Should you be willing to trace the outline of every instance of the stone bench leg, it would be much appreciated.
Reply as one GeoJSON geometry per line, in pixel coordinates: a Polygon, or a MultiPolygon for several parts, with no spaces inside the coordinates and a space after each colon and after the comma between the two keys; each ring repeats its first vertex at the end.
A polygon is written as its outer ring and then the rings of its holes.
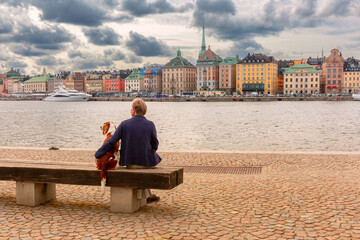
{"type": "Polygon", "coordinates": [[[52,183],[44,183],[22,182],[16,182],[16,203],[20,205],[35,206],[37,206],[46,202],[52,200],[56,198],[56,184],[52,183]]]}
{"type": "Polygon", "coordinates": [[[111,212],[132,213],[139,209],[141,207],[146,205],[146,195],[142,189],[127,188],[115,187],[111,187],[110,192],[110,210],[111,212]]]}

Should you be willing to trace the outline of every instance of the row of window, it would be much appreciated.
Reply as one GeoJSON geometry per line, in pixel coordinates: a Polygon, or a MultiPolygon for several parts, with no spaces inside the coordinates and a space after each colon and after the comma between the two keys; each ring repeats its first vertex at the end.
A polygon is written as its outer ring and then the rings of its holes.
{"type": "MultiPolygon", "coordinates": [[[[338,69],[338,72],[342,72],[342,69],[338,69]]],[[[331,72],[331,69],[328,69],[328,72],[331,72]]],[[[336,72],[336,69],[333,69],[333,72],[336,72]]]]}
{"type": "MultiPolygon", "coordinates": [[[[304,84],[297,85],[299,84],[295,84],[294,87],[295,88],[308,88],[309,85],[311,88],[316,87],[317,89],[318,85],[319,84],[314,84],[316,85],[312,84],[308,85],[309,84],[302,85],[304,84]]],[[[287,87],[291,88],[294,86],[291,84],[287,85],[289,84],[285,84],[285,88],[289,88],[287,87]]]]}
{"type": "MultiPolygon", "coordinates": [[[[177,67],[176,70],[174,68],[169,69],[171,68],[163,68],[162,71],[164,72],[168,72],[172,71],[173,73],[174,69],[175,71],[179,71],[179,70],[177,67]]],[[[185,71],[194,72],[196,71],[196,68],[190,68],[192,69],[188,68],[183,68],[179,69],[181,70],[185,69],[185,71]]]]}
{"type": "Polygon", "coordinates": [[[354,73],[356,72],[353,73],[351,72],[346,72],[343,74],[348,75],[359,75],[359,72],[354,73]]]}
{"type": "Polygon", "coordinates": [[[354,78],[349,77],[349,80],[346,76],[345,78],[345,81],[350,80],[348,81],[355,80],[353,81],[358,80],[359,80],[359,77],[352,77],[354,78]]]}
{"type": "MultiPolygon", "coordinates": [[[[310,73],[312,74],[308,73],[310,74],[306,73],[304,74],[300,73],[302,74],[294,74],[294,76],[315,76],[313,75],[318,76],[318,73],[310,73]]],[[[286,73],[285,76],[293,76],[293,74],[286,73]]]]}
{"type": "MultiPolygon", "coordinates": [[[[292,82],[293,80],[293,78],[287,79],[289,78],[285,78],[285,82],[292,82]]],[[[308,78],[306,78],[305,77],[304,82],[308,82],[308,78]]],[[[299,80],[297,77],[294,82],[299,82],[299,80]]],[[[303,78],[300,78],[300,82],[303,82],[303,78]]],[[[313,82],[314,80],[314,78],[310,78],[312,79],[309,81],[313,82]]],[[[315,82],[319,81],[318,80],[318,78],[315,78],[315,82]]]]}
{"type": "Polygon", "coordinates": [[[304,93],[301,89],[301,91],[297,90],[296,89],[294,93],[292,90],[285,90],[285,94],[294,94],[292,93],[300,94],[298,93],[304,94],[302,93],[309,94],[307,93],[312,94],[318,93],[318,92],[317,90],[313,90],[309,91],[311,90],[307,91],[309,90],[304,90],[304,93]]]}
{"type": "MultiPolygon", "coordinates": [[[[349,82],[349,87],[354,86],[352,87],[359,86],[359,83],[352,83],[354,84],[350,83],[349,82]]],[[[345,83],[345,87],[347,87],[347,83],[345,83]]]]}

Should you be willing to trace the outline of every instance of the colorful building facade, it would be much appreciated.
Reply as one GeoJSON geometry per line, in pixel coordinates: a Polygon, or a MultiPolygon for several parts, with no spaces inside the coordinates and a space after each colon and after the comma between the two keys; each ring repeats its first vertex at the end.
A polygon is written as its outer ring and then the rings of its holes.
{"type": "Polygon", "coordinates": [[[241,60],[236,57],[226,57],[219,65],[219,89],[226,92],[228,94],[232,94],[235,90],[236,92],[236,64],[241,60]]]}
{"type": "Polygon", "coordinates": [[[309,64],[298,64],[291,67],[285,69],[283,73],[284,77],[284,94],[288,95],[295,94],[302,94],[306,95],[313,94],[320,94],[320,72],[315,69],[309,64]]]}
{"type": "Polygon", "coordinates": [[[278,68],[277,64],[272,56],[268,56],[261,54],[248,54],[243,60],[239,61],[236,67],[236,91],[242,94],[248,94],[252,92],[257,92],[260,94],[278,94],[278,89],[277,82],[278,68]]]}
{"type": "Polygon", "coordinates": [[[86,92],[92,94],[96,94],[102,92],[103,92],[103,80],[102,75],[96,74],[90,74],[84,77],[86,85],[86,92]]]}
{"type": "Polygon", "coordinates": [[[27,93],[45,93],[48,91],[47,86],[48,81],[51,77],[50,74],[46,74],[48,75],[35,76],[24,82],[24,92],[27,93]]]}
{"type": "Polygon", "coordinates": [[[340,94],[344,91],[342,89],[343,83],[343,79],[344,73],[343,75],[344,60],[341,53],[338,49],[332,49],[331,51],[331,55],[326,58],[322,65],[321,82],[321,92],[329,94],[330,93],[336,94],[340,94]]]}
{"type": "Polygon", "coordinates": [[[350,94],[360,92],[360,70],[359,61],[353,58],[348,58],[344,63],[344,78],[343,93],[348,94],[350,94]]]}
{"type": "Polygon", "coordinates": [[[181,51],[178,49],[176,58],[171,59],[168,63],[163,66],[162,71],[162,93],[170,95],[178,94],[182,95],[182,94],[196,90],[196,67],[192,64],[186,59],[181,56],[181,51]]]}
{"type": "Polygon", "coordinates": [[[108,92],[125,92],[125,79],[123,78],[121,78],[120,74],[114,73],[113,72],[110,76],[105,79],[105,91],[108,92]]]}
{"type": "Polygon", "coordinates": [[[204,22],[203,27],[202,44],[196,66],[197,70],[197,90],[219,90],[219,65],[223,59],[211,50],[209,45],[208,50],[206,50],[205,39],[205,33],[204,22]]]}
{"type": "Polygon", "coordinates": [[[141,70],[141,74],[143,75],[144,79],[144,85],[145,91],[151,92],[155,92],[156,94],[160,94],[162,91],[162,66],[158,64],[152,64],[149,66],[141,70]]]}
{"type": "Polygon", "coordinates": [[[125,92],[136,92],[143,91],[145,90],[144,83],[144,79],[140,69],[134,69],[131,74],[127,77],[125,79],[125,92]]]}

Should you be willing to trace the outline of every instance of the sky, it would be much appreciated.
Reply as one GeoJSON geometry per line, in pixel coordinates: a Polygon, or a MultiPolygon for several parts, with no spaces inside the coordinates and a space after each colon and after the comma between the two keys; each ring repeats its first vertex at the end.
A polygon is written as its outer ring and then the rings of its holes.
{"type": "Polygon", "coordinates": [[[0,0],[0,73],[8,72],[10,68],[19,69],[21,73],[32,75],[41,74],[45,66],[47,72],[54,74],[60,71],[115,70],[142,67],[153,63],[165,64],[175,57],[177,49],[181,50],[182,56],[195,65],[201,47],[203,19],[205,24],[206,45],[222,58],[239,56],[244,57],[249,53],[261,53],[273,56],[277,59],[297,59],[315,57],[328,56],[333,48],[339,49],[345,58],[351,57],[360,58],[360,0],[149,0],[0,0]]]}

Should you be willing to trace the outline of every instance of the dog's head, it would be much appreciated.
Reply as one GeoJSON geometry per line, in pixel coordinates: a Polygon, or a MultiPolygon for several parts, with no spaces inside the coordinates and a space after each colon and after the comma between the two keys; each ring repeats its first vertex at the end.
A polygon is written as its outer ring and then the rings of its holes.
{"type": "Polygon", "coordinates": [[[102,130],[102,134],[105,135],[107,134],[110,128],[110,124],[112,124],[114,127],[116,131],[116,125],[112,122],[108,122],[110,121],[106,122],[99,128],[102,130]]]}
{"type": "Polygon", "coordinates": [[[99,128],[102,130],[102,134],[104,135],[108,133],[110,126],[110,122],[106,122],[99,128]]]}

